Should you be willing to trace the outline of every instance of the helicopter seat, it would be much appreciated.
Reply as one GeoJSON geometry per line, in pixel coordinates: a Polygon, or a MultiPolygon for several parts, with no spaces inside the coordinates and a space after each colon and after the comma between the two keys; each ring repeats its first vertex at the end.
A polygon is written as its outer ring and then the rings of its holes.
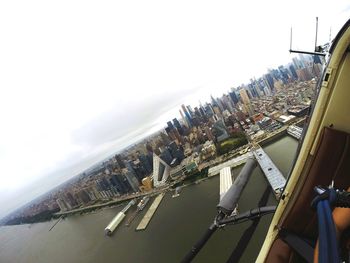
{"type": "Polygon", "coordinates": [[[296,200],[281,226],[282,230],[270,249],[266,262],[303,262],[296,250],[286,243],[285,239],[285,235],[281,235],[282,232],[294,234],[305,240],[311,240],[316,241],[318,235],[317,216],[316,211],[311,208],[310,204],[315,195],[313,188],[318,185],[323,186],[327,186],[334,182],[334,187],[338,189],[347,189],[350,185],[350,134],[345,132],[325,127],[322,132],[319,144],[315,153],[311,158],[306,172],[307,176],[300,190],[297,194],[296,200]]]}

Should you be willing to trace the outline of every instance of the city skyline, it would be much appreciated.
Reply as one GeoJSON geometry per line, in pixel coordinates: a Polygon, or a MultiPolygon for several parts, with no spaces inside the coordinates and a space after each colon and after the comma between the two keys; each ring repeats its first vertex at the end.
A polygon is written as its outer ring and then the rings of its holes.
{"type": "MultiPolygon", "coordinates": [[[[272,103],[271,98],[265,102],[265,96],[277,99],[280,95],[289,94],[288,105],[304,104],[310,100],[311,92],[302,88],[302,95],[295,97],[294,85],[300,86],[294,82],[311,80],[315,76],[320,76],[321,70],[320,59],[317,64],[312,57],[299,55],[300,58],[293,59],[293,63],[271,70],[260,78],[252,80],[250,84],[239,87],[218,98],[211,97],[211,101],[195,106],[182,104],[180,112],[182,118],[180,123],[176,117],[166,123],[166,127],[164,127],[151,137],[122,152],[123,158],[113,155],[103,162],[86,171],[74,180],[50,193],[48,199],[31,204],[31,209],[25,209],[24,215],[32,215],[48,210],[57,211],[55,207],[59,206],[62,212],[93,203],[112,199],[131,192],[139,192],[140,182],[153,171],[157,172],[159,168],[154,168],[162,163],[168,166],[166,179],[173,170],[178,173],[176,166],[186,157],[185,161],[191,170],[198,166],[198,161],[193,162],[193,156],[189,157],[196,148],[203,144],[201,155],[203,160],[216,156],[216,148],[220,142],[237,135],[242,131],[248,136],[258,137],[270,129],[275,130],[282,126],[277,122],[287,123],[292,119],[272,112],[273,120],[269,118],[271,110],[271,104],[275,108],[287,113],[287,103],[272,103]],[[153,164],[153,170],[151,164],[152,160],[161,160],[153,164]],[[248,116],[254,122],[250,123],[248,116]],[[270,104],[268,112],[266,106],[270,104]],[[266,117],[262,117],[262,111],[266,117]],[[282,117],[276,121],[280,115],[282,117]]],[[[153,183],[155,187],[163,185],[165,181],[158,185],[158,176],[153,174],[153,183]]]]}
{"type": "MultiPolygon", "coordinates": [[[[139,141],[142,141],[146,137],[150,135],[161,131],[165,132],[166,123],[165,119],[169,119],[178,118],[184,116],[188,119],[189,115],[188,111],[193,109],[188,109],[191,105],[186,106],[179,100],[179,104],[170,111],[171,113],[168,114],[161,120],[159,125],[155,125],[148,129],[149,134],[143,134],[139,137],[133,137],[134,141],[130,140],[122,147],[118,148],[113,148],[110,152],[106,152],[102,158],[96,159],[94,161],[90,160],[86,165],[78,169],[73,173],[70,169],[66,177],[62,176],[58,179],[56,184],[51,184],[48,190],[46,185],[42,190],[37,192],[37,193],[32,199],[46,193],[51,189],[60,185],[66,182],[85,171],[87,169],[111,157],[116,153],[122,150],[131,146],[139,141]],[[185,114],[177,114],[177,116],[171,115],[178,111],[179,109],[185,114]]],[[[249,100],[247,93],[248,89],[251,93],[251,89],[249,89],[249,85],[251,85],[252,81],[256,81],[256,78],[250,80],[250,84],[246,85],[242,84],[237,87],[228,89],[227,95],[235,91],[236,96],[241,97],[240,101],[242,101],[245,106],[249,100]]],[[[287,68],[294,63],[297,66],[295,63],[300,63],[300,57],[302,60],[302,55],[299,55],[299,59],[296,57],[286,65],[283,65],[287,68]]],[[[204,105],[208,103],[211,100],[215,100],[212,95],[212,94],[206,96],[211,99],[204,102],[204,105]]],[[[268,84],[266,81],[266,73],[259,78],[264,79],[264,83],[268,84]]],[[[267,73],[268,75],[274,73],[275,69],[271,70],[271,68],[267,73]]],[[[22,205],[31,201],[27,199],[24,199],[21,205],[22,205]]],[[[186,120],[182,118],[182,123],[186,125],[186,120]]],[[[7,215],[10,211],[3,213],[3,216],[7,215]]],[[[289,69],[289,75],[293,75],[289,69]]],[[[195,93],[196,99],[197,99],[198,93],[195,93]]],[[[37,187],[34,189],[37,190],[41,188],[37,187]]],[[[202,103],[199,101],[196,105],[202,103]]],[[[302,63],[303,67],[306,66],[302,63]]],[[[270,91],[268,94],[264,94],[266,95],[270,94],[270,91]]],[[[284,67],[280,65],[279,67],[284,67]]],[[[11,210],[15,210],[16,208],[11,210]]],[[[216,97],[218,99],[220,98],[216,97]]]]}
{"type": "MultiPolygon", "coordinates": [[[[50,188],[63,182],[119,148],[122,148],[136,139],[140,139],[148,131],[155,131],[182,103],[189,104],[186,100],[203,100],[198,93],[217,96],[228,90],[232,85],[237,86],[262,72],[262,68],[272,67],[272,56],[268,55],[262,59],[257,58],[253,61],[266,64],[258,69],[245,69],[245,74],[240,74],[236,67],[225,67],[229,61],[234,61],[234,52],[222,60],[225,53],[220,53],[217,59],[213,48],[188,56],[189,65],[180,71],[179,63],[172,71],[181,72],[180,77],[176,73],[159,71],[166,74],[161,80],[157,80],[159,74],[139,75],[140,81],[129,83],[126,88],[114,91],[108,76],[113,76],[112,68],[104,72],[94,68],[99,73],[97,78],[89,78],[83,70],[77,71],[56,57],[53,61],[59,61],[58,66],[67,65],[67,70],[59,70],[60,74],[71,77],[63,81],[58,81],[59,75],[43,68],[46,62],[58,70],[46,57],[40,56],[39,63],[33,64],[43,70],[41,79],[36,71],[28,71],[29,64],[36,61],[28,50],[12,49],[7,46],[5,48],[24,56],[26,68],[20,65],[14,72],[13,67],[15,62],[9,57],[5,60],[9,66],[2,67],[9,77],[2,86],[7,88],[1,106],[2,113],[11,112],[4,115],[5,130],[1,143],[1,160],[3,165],[1,196],[4,206],[16,207],[10,202],[28,201],[29,196],[38,196],[50,188]],[[195,71],[196,63],[206,51],[210,52],[208,56],[208,66],[195,71]],[[146,92],[150,87],[149,79],[156,79],[157,89],[146,92]],[[96,87],[103,87],[91,91],[88,81],[92,81],[96,87]],[[25,81],[19,82],[15,76],[21,74],[25,81]],[[125,91],[130,87],[134,88],[132,96],[125,91]],[[144,86],[147,82],[146,91],[135,86],[144,86]],[[26,157],[18,165],[18,159],[22,156],[26,157]],[[71,89],[75,82],[79,88],[71,89]],[[239,80],[234,80],[238,75],[242,75],[239,80]],[[83,78],[87,78],[82,83],[78,80],[83,78]],[[114,120],[120,124],[111,125],[114,120]],[[73,83],[65,83],[68,79],[73,83]],[[50,183],[42,183],[50,179],[50,183]],[[78,78],[73,76],[76,71],[78,78]],[[173,81],[177,76],[180,80],[173,81]],[[110,106],[117,105],[117,109],[110,106]],[[191,78],[185,78],[192,74],[191,78]]],[[[70,54],[75,67],[79,68],[84,62],[84,53],[70,54]]],[[[123,78],[131,79],[134,75],[132,63],[126,65],[127,70],[118,68],[123,78]]],[[[209,31],[225,44],[225,49],[232,41],[213,28],[209,31]]],[[[286,30],[283,41],[287,44],[278,46],[287,54],[289,34],[289,26],[286,30]]],[[[138,73],[148,66],[145,62],[151,58],[142,56],[143,62],[139,66],[138,73]]],[[[64,39],[70,39],[71,35],[65,35],[56,30],[52,30],[64,39]]],[[[160,55],[171,53],[168,49],[161,49],[160,55]]],[[[33,41],[39,32],[34,30],[34,37],[25,36],[33,41]]],[[[227,20],[220,20],[216,26],[222,26],[227,20]]],[[[243,60],[249,68],[254,63],[247,63],[247,56],[243,60]]],[[[206,13],[202,13],[200,21],[204,22],[206,13]]],[[[88,35],[83,34],[82,40],[89,40],[88,35]]],[[[252,28],[250,24],[248,29],[244,29],[241,35],[252,28]]],[[[190,50],[195,51],[196,47],[190,44],[190,50]]],[[[165,61],[158,58],[156,65],[165,61]]],[[[52,23],[50,25],[60,29],[59,25],[52,23]]],[[[208,26],[208,22],[203,24],[203,30],[208,26]]],[[[23,33],[15,23],[14,28],[23,33]]],[[[210,41],[216,47],[221,47],[217,43],[210,41]]],[[[42,54],[32,44],[31,48],[42,54]]],[[[34,21],[31,25],[36,25],[41,21],[34,21]]],[[[77,43],[81,43],[78,38],[73,38],[77,43]]],[[[95,34],[105,40],[102,36],[95,31],[95,34]]],[[[50,40],[42,43],[53,44],[50,40]]],[[[98,58],[94,57],[94,62],[99,62],[98,58]]],[[[312,27],[313,19],[309,19],[312,27]]],[[[281,64],[276,62],[275,68],[281,64]]],[[[176,60],[173,56],[169,61],[176,60]]],[[[103,43],[97,43],[100,48],[103,43]]],[[[64,46],[64,41],[59,43],[64,46]]],[[[74,45],[75,50],[79,47],[74,45]]]]}

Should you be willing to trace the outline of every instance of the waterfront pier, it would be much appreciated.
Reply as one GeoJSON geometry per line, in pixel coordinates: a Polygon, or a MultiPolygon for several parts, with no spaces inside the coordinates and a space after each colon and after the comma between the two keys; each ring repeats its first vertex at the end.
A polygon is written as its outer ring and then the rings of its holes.
{"type": "Polygon", "coordinates": [[[61,215],[57,221],[56,219],[56,222],[50,227],[49,231],[50,231],[64,218],[63,214],[62,217],[61,215]]]}
{"type": "Polygon", "coordinates": [[[230,167],[226,167],[220,170],[220,201],[222,198],[226,193],[228,191],[232,184],[232,178],[231,169],[230,167]]]}
{"type": "Polygon", "coordinates": [[[255,146],[253,150],[253,153],[268,181],[272,188],[277,199],[279,198],[281,194],[286,183],[286,180],[280,171],[275,165],[273,162],[260,146],[255,146]]]}
{"type": "Polygon", "coordinates": [[[252,156],[252,154],[251,152],[247,152],[247,153],[241,155],[225,162],[210,168],[209,167],[208,173],[208,177],[214,176],[220,173],[220,172],[223,168],[228,167],[232,168],[240,165],[246,162],[247,159],[252,156]]]}
{"type": "Polygon", "coordinates": [[[152,218],[159,205],[163,198],[165,194],[166,193],[160,193],[155,199],[146,213],[139,224],[136,229],[137,231],[146,229],[146,228],[148,224],[152,218]]]}

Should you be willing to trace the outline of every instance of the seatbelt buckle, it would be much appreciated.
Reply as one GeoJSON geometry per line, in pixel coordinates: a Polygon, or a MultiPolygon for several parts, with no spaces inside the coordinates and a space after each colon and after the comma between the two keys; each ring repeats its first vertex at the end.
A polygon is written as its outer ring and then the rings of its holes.
{"type": "Polygon", "coordinates": [[[315,186],[314,189],[315,193],[316,191],[317,196],[313,199],[311,203],[311,207],[316,210],[318,202],[322,200],[328,200],[329,198],[329,189],[325,189],[319,186],[315,186]]]}

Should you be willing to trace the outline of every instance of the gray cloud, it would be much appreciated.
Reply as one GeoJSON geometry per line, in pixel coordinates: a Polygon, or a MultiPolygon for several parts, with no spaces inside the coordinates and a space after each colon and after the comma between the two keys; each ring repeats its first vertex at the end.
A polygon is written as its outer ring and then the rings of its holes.
{"type": "MultiPolygon", "coordinates": [[[[156,120],[160,115],[179,105],[184,99],[183,91],[173,91],[159,96],[147,101],[138,104],[132,101],[129,102],[127,107],[122,108],[118,107],[118,103],[116,101],[116,107],[109,112],[99,116],[75,131],[72,135],[73,143],[94,146],[109,142],[114,141],[124,136],[133,131],[150,124],[156,120]]],[[[198,89],[191,89],[190,93],[195,91],[198,89]]]]}
{"type": "Polygon", "coordinates": [[[107,157],[111,154],[142,138],[151,129],[155,126],[155,122],[159,116],[179,106],[184,100],[188,96],[196,92],[199,88],[194,88],[185,93],[182,91],[174,91],[163,94],[152,99],[138,104],[132,101],[128,102],[126,107],[122,108],[118,107],[118,103],[112,110],[101,115],[87,123],[75,131],[72,135],[72,143],[78,145],[82,145],[91,150],[88,154],[84,153],[84,158],[81,152],[74,153],[66,157],[54,170],[48,171],[47,174],[37,178],[34,182],[15,192],[1,193],[1,198],[9,200],[0,207],[0,217],[4,216],[24,204],[66,181],[97,162],[107,157]],[[17,195],[21,192],[20,196],[17,195]]]}

